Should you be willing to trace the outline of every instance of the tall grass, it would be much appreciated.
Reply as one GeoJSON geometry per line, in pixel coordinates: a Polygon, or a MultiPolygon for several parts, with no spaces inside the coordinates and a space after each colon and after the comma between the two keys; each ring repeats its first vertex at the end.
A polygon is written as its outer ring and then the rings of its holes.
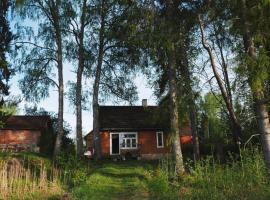
{"type": "Polygon", "coordinates": [[[255,200],[266,200],[270,199],[270,188],[264,163],[261,152],[257,148],[241,152],[241,159],[235,159],[232,155],[228,160],[226,164],[221,164],[211,156],[203,159],[196,164],[192,163],[187,164],[187,172],[180,181],[175,182],[172,176],[173,170],[170,160],[166,159],[161,161],[159,169],[153,172],[148,175],[148,186],[150,194],[153,199],[192,199],[200,200],[204,199],[211,200],[239,200],[255,200]]]}
{"type": "Polygon", "coordinates": [[[52,166],[49,167],[42,162],[38,164],[37,163],[33,164],[25,160],[22,160],[18,158],[8,158],[10,159],[0,160],[0,199],[42,199],[55,198],[63,194],[63,190],[60,183],[60,171],[52,166]]]}

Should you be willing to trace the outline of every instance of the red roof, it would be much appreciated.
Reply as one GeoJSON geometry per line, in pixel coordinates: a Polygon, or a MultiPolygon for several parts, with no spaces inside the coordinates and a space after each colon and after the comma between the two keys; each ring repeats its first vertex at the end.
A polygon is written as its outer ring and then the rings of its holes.
{"type": "Polygon", "coordinates": [[[23,115],[21,116],[11,116],[7,118],[4,122],[4,127],[0,128],[3,129],[22,130],[39,130],[48,128],[48,125],[49,127],[51,121],[49,116],[44,115],[42,116],[29,116],[23,115]]]}

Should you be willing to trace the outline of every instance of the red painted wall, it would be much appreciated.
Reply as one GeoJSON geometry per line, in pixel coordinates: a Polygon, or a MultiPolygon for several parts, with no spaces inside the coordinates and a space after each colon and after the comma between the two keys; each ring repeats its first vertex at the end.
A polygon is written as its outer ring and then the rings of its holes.
{"type": "Polygon", "coordinates": [[[38,144],[41,133],[40,131],[30,130],[0,130],[0,144],[38,144]]]}
{"type": "MultiPolygon", "coordinates": [[[[109,155],[110,153],[110,133],[107,131],[105,131],[100,133],[101,141],[102,154],[105,155],[109,155]]],[[[93,148],[93,132],[92,132],[86,136],[86,145],[88,150],[92,150],[93,148]]]]}
{"type": "MultiPolygon", "coordinates": [[[[170,149],[167,144],[170,142],[168,140],[168,136],[165,132],[163,136],[164,143],[164,147],[162,148],[158,148],[157,145],[156,131],[139,131],[138,134],[138,138],[139,150],[140,154],[165,154],[170,152],[170,149]]],[[[110,132],[108,131],[104,131],[100,133],[101,135],[101,143],[102,153],[105,157],[106,156],[110,155],[110,132]]],[[[91,133],[86,136],[86,141],[87,147],[88,149],[92,149],[93,139],[93,134],[91,133]]],[[[191,131],[189,127],[180,130],[180,135],[190,135],[191,131]]],[[[185,140],[185,144],[189,142],[185,140]]],[[[189,137],[190,140],[191,136],[187,136],[189,137]]],[[[183,139],[182,137],[181,142],[183,142],[182,139],[183,139]]],[[[187,137],[184,138],[187,139],[187,137]]]]}
{"type": "Polygon", "coordinates": [[[140,145],[140,153],[143,154],[164,154],[169,152],[169,149],[166,144],[167,138],[167,134],[163,133],[164,147],[162,148],[157,148],[157,144],[156,131],[140,131],[142,132],[138,132],[138,142],[140,145]]]}
{"type": "Polygon", "coordinates": [[[110,133],[107,131],[103,132],[101,134],[101,140],[102,154],[105,155],[109,155],[110,153],[110,133]]]}

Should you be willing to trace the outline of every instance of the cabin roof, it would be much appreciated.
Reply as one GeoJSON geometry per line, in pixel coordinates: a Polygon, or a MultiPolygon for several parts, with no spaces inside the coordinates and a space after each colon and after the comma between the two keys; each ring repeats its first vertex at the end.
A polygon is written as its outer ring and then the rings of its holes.
{"type": "Polygon", "coordinates": [[[127,131],[150,130],[160,130],[165,129],[161,119],[159,119],[160,113],[159,115],[160,110],[158,106],[144,106],[146,107],[140,106],[99,106],[99,114],[100,130],[103,131],[107,130],[110,131],[127,131]]]}
{"type": "Polygon", "coordinates": [[[49,125],[51,121],[50,118],[51,117],[46,115],[38,116],[33,116],[19,115],[15,115],[13,116],[7,117],[7,118],[3,120],[4,126],[0,128],[0,129],[4,130],[2,129],[8,130],[6,129],[19,130],[41,130],[47,128],[48,128],[49,125]]]}

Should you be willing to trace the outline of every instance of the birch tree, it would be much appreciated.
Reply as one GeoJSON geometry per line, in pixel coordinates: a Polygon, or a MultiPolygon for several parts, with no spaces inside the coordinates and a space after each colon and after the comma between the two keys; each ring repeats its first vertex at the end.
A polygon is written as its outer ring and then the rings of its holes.
{"type": "MultiPolygon", "coordinates": [[[[238,10],[234,13],[238,16],[242,23],[238,25],[245,53],[243,60],[244,64],[242,67],[245,67],[247,73],[243,75],[247,76],[248,80],[252,93],[255,106],[255,114],[257,119],[258,127],[258,132],[260,133],[264,156],[267,169],[269,177],[270,179],[270,125],[268,107],[269,97],[267,97],[266,89],[267,87],[266,82],[269,76],[270,57],[266,50],[268,46],[265,40],[255,40],[255,38],[259,36],[264,30],[264,26],[257,27],[256,21],[253,17],[254,12],[250,11],[258,6],[256,11],[263,14],[264,17],[260,19],[262,24],[266,23],[267,16],[269,10],[270,4],[269,2],[256,2],[252,5],[247,3],[249,2],[245,0],[242,0],[236,4],[238,10]]],[[[234,2],[230,2],[234,5],[234,2]]],[[[267,33],[265,36],[267,37],[267,33]]]]}
{"type": "Polygon", "coordinates": [[[63,135],[63,124],[64,102],[64,91],[63,68],[64,50],[63,40],[65,36],[62,29],[67,25],[66,20],[69,15],[64,8],[69,2],[68,1],[54,0],[25,0],[22,5],[17,8],[21,17],[31,21],[38,22],[38,30],[35,36],[33,28],[17,26],[23,41],[17,41],[16,44],[21,46],[21,54],[19,55],[19,59],[22,73],[24,73],[24,77],[20,82],[20,87],[27,100],[33,101],[37,102],[46,97],[49,96],[49,90],[50,86],[57,88],[58,94],[58,132],[55,143],[54,152],[54,159],[59,155],[61,148],[61,142],[63,135]],[[54,71],[57,75],[55,76],[54,71]]]}
{"type": "Polygon", "coordinates": [[[94,58],[91,51],[91,45],[89,44],[93,38],[91,36],[93,27],[91,23],[93,19],[92,10],[92,6],[93,6],[89,0],[82,0],[78,1],[72,1],[74,6],[65,8],[73,14],[68,20],[70,25],[64,30],[69,33],[70,33],[68,38],[67,53],[67,60],[77,65],[76,72],[76,84],[70,84],[71,88],[69,93],[70,99],[75,106],[76,110],[76,139],[77,155],[78,157],[82,156],[83,152],[83,147],[82,124],[82,111],[84,107],[82,104],[84,97],[82,89],[82,84],[83,74],[87,71],[91,70],[92,65],[94,61],[94,58]],[[72,93],[75,92],[75,95],[72,93]]]}
{"type": "Polygon", "coordinates": [[[95,54],[97,59],[95,63],[94,74],[93,96],[92,100],[93,120],[93,128],[95,156],[98,160],[101,156],[99,128],[99,104],[100,96],[107,96],[111,94],[130,103],[134,102],[137,98],[137,93],[131,77],[132,73],[135,69],[136,65],[139,61],[139,55],[137,52],[135,45],[126,42],[128,37],[127,30],[123,30],[127,23],[125,17],[130,8],[130,4],[115,0],[108,1],[100,0],[95,2],[95,24],[96,28],[95,36],[97,43],[93,45],[96,46],[95,54]],[[103,91],[106,95],[101,95],[103,91]]]}

